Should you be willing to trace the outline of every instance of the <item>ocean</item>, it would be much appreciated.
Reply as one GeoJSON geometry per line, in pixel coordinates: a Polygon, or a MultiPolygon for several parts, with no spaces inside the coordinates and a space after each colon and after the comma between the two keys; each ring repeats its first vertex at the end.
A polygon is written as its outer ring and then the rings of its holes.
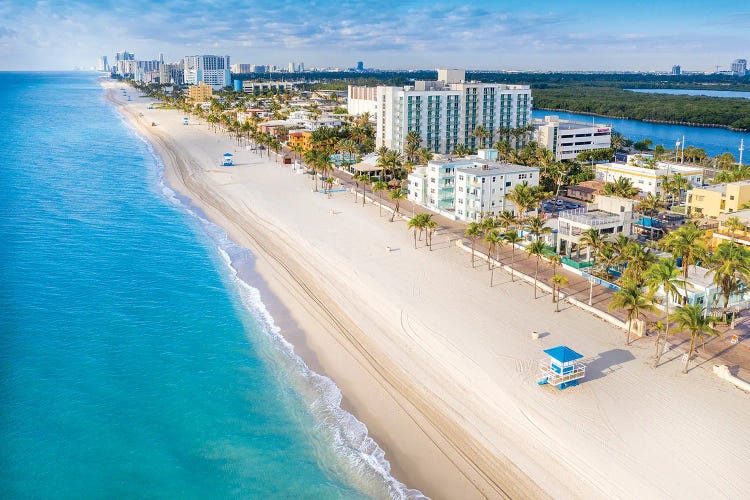
{"type": "Polygon", "coordinates": [[[0,489],[4,498],[392,498],[418,496],[390,476],[381,450],[366,434],[365,426],[338,407],[341,396],[333,382],[310,371],[294,353],[262,303],[262,294],[253,283],[253,254],[237,246],[164,184],[161,164],[150,148],[104,99],[104,92],[94,73],[0,73],[0,103],[6,123],[0,141],[3,157],[0,181],[0,238],[2,242],[0,316],[0,489]]]}

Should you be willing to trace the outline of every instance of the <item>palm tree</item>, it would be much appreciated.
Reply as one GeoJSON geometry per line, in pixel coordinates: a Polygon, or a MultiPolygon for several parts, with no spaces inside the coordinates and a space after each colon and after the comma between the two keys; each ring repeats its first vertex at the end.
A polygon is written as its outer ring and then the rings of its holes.
{"type": "Polygon", "coordinates": [[[491,272],[490,281],[490,287],[492,287],[495,266],[494,262],[495,260],[499,261],[499,249],[502,245],[504,241],[500,233],[497,229],[493,229],[485,234],[484,240],[488,245],[488,267],[491,272]],[[492,255],[495,249],[495,254],[494,261],[492,255]]]}
{"type": "Polygon", "coordinates": [[[547,234],[552,232],[551,228],[545,226],[545,220],[540,216],[533,216],[526,219],[524,224],[526,228],[533,237],[534,240],[538,240],[542,234],[547,234]]]}
{"type": "Polygon", "coordinates": [[[694,223],[688,223],[673,231],[666,236],[661,240],[663,248],[668,251],[676,258],[682,258],[683,279],[685,289],[684,300],[687,300],[687,283],[689,267],[700,258],[706,255],[707,251],[706,246],[703,240],[704,232],[697,227],[694,223]]]}
{"type": "Polygon", "coordinates": [[[389,197],[394,201],[395,205],[395,209],[393,213],[391,218],[391,222],[393,222],[397,214],[399,214],[400,200],[406,198],[406,194],[401,188],[396,188],[391,191],[389,197]]]}
{"type": "Polygon", "coordinates": [[[672,178],[671,183],[677,195],[678,199],[678,204],[681,202],[682,192],[688,190],[691,186],[690,181],[685,177],[678,173],[675,173],[672,178]]]}
{"type": "Polygon", "coordinates": [[[335,181],[334,177],[328,176],[323,181],[327,187],[326,191],[325,192],[330,199],[331,196],[331,192],[332,186],[335,181]]]}
{"type": "Polygon", "coordinates": [[[393,177],[397,169],[401,168],[402,164],[400,155],[399,155],[398,151],[392,150],[388,150],[378,158],[377,166],[383,168],[385,177],[390,169],[393,177]]]}
{"type": "Polygon", "coordinates": [[[689,350],[686,357],[683,373],[687,374],[690,359],[694,352],[696,340],[703,339],[704,335],[718,336],[719,332],[710,325],[717,319],[709,316],[704,317],[703,307],[699,304],[688,304],[676,310],[669,318],[676,323],[677,328],[681,331],[689,333],[691,338],[689,350]]]}
{"type": "MultiPolygon", "coordinates": [[[[670,296],[675,298],[679,297],[678,281],[679,272],[673,259],[661,258],[648,269],[644,276],[645,282],[649,289],[651,296],[660,288],[665,292],[665,309],[664,326],[665,336],[669,336],[669,314],[670,296]]],[[[661,331],[657,330],[655,360],[654,367],[658,366],[660,360],[661,354],[660,342],[661,338],[661,331]]]]}
{"type": "Polygon", "coordinates": [[[514,267],[516,245],[523,241],[523,239],[516,230],[513,229],[506,232],[503,236],[507,243],[511,245],[512,253],[511,266],[510,264],[511,272],[511,280],[514,281],[514,267]]]}
{"type": "Polygon", "coordinates": [[[371,187],[372,191],[377,192],[379,200],[379,216],[382,216],[382,192],[388,190],[388,185],[381,180],[377,180],[371,187]]]}
{"type": "Polygon", "coordinates": [[[624,277],[640,285],[643,285],[643,275],[651,263],[655,261],[655,255],[649,251],[651,249],[632,241],[626,248],[624,258],[627,262],[627,266],[625,270],[624,277]]]}
{"type": "Polygon", "coordinates": [[[531,187],[525,181],[524,183],[515,185],[512,191],[505,197],[514,204],[518,210],[518,218],[522,221],[527,213],[533,205],[534,207],[538,201],[537,195],[531,187]]]}
{"type": "Polygon", "coordinates": [[[560,274],[554,274],[551,280],[553,284],[553,301],[556,303],[555,312],[559,312],[559,296],[561,288],[568,285],[568,277],[564,275],[560,274]],[[556,292],[558,298],[554,299],[556,292]]]}
{"type": "Polygon", "coordinates": [[[724,308],[727,308],[731,294],[737,290],[742,282],[746,283],[750,283],[750,252],[743,246],[736,245],[730,242],[721,242],[709,260],[708,266],[709,272],[713,274],[713,283],[720,288],[724,302],[724,308]]]}
{"type": "Polygon", "coordinates": [[[412,146],[415,152],[421,145],[422,139],[418,132],[414,130],[410,130],[407,134],[405,138],[405,145],[412,146]]]}
{"type": "Polygon", "coordinates": [[[630,345],[630,336],[632,325],[635,320],[639,319],[643,311],[649,311],[654,309],[650,299],[644,293],[639,285],[630,281],[626,281],[623,287],[615,293],[608,307],[609,310],[618,309],[623,309],[627,311],[627,328],[626,345],[630,345]]]}
{"type": "Polygon", "coordinates": [[[419,160],[419,162],[423,164],[427,164],[431,160],[433,159],[433,154],[428,148],[421,147],[417,150],[416,155],[419,160]]]}
{"type": "Polygon", "coordinates": [[[499,213],[496,219],[498,221],[498,225],[505,230],[514,227],[518,222],[517,218],[512,211],[508,210],[504,210],[500,213],[499,213]]]}
{"type": "Polygon", "coordinates": [[[633,185],[631,179],[624,177],[619,177],[613,182],[606,183],[603,190],[604,194],[609,195],[617,196],[625,198],[633,198],[637,196],[639,189],[633,185]]]}
{"type": "Polygon", "coordinates": [[[652,193],[648,193],[646,197],[641,200],[637,205],[637,209],[646,215],[650,216],[659,211],[662,206],[662,202],[660,198],[652,193]]]}
{"type": "Polygon", "coordinates": [[[434,233],[439,226],[438,223],[430,218],[425,224],[426,232],[426,237],[428,242],[429,250],[432,251],[432,237],[434,233]]]}
{"type": "Polygon", "coordinates": [[[487,235],[486,234],[495,229],[498,225],[498,221],[492,216],[488,216],[481,219],[480,224],[481,229],[483,234],[487,235]]]}
{"type": "Polygon", "coordinates": [[[594,264],[596,262],[596,258],[600,253],[604,245],[605,241],[600,232],[594,228],[590,228],[584,232],[583,232],[579,240],[579,244],[587,248],[588,254],[588,260],[593,260],[594,264]]]}
{"type": "MultiPolygon", "coordinates": [[[[562,259],[560,255],[556,253],[548,256],[548,261],[552,268],[552,273],[554,277],[557,273],[556,272],[556,267],[562,264],[562,259]]],[[[555,302],[554,285],[553,287],[552,301],[555,302]]]]}
{"type": "Polygon", "coordinates": [[[414,241],[414,248],[417,249],[417,232],[419,229],[420,233],[424,227],[424,219],[423,214],[417,214],[409,220],[407,224],[407,228],[413,231],[414,241]]]}
{"type": "Polygon", "coordinates": [[[316,149],[312,149],[304,153],[304,161],[312,171],[315,184],[315,191],[319,190],[317,182],[318,178],[318,172],[322,172],[328,167],[328,152],[316,149]]]}
{"type": "MultiPolygon", "coordinates": [[[[367,185],[370,181],[370,177],[366,174],[360,174],[354,177],[356,181],[362,185],[362,204],[364,208],[366,199],[365,193],[366,194],[365,190],[367,185]]],[[[356,201],[356,194],[355,196],[355,203],[356,201]]]]}
{"type": "Polygon", "coordinates": [[[724,228],[730,231],[732,238],[732,242],[734,242],[735,235],[737,231],[745,231],[746,227],[744,223],[736,216],[731,216],[726,219],[723,224],[724,228]]]}
{"type": "Polygon", "coordinates": [[[538,240],[532,241],[526,248],[527,255],[527,259],[534,255],[536,259],[536,267],[534,279],[534,284],[535,300],[537,297],[537,282],[539,266],[539,262],[544,255],[545,247],[544,241],[538,240]]]}
{"type": "Polygon", "coordinates": [[[482,147],[484,147],[486,141],[490,136],[489,132],[483,125],[479,125],[472,131],[471,135],[479,140],[482,147]]]}
{"type": "Polygon", "coordinates": [[[463,144],[461,142],[460,144],[456,145],[453,152],[456,156],[461,157],[467,156],[472,151],[463,144]]]}
{"type": "Polygon", "coordinates": [[[465,236],[471,238],[471,261],[472,267],[474,267],[475,257],[475,243],[477,239],[482,233],[481,226],[475,222],[471,222],[467,227],[465,231],[465,236]]]}

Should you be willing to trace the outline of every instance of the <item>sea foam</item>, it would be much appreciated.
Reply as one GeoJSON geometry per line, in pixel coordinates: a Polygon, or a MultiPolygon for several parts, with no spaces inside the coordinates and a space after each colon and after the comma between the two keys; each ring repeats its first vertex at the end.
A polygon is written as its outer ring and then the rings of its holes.
{"type": "Polygon", "coordinates": [[[386,490],[390,499],[422,499],[427,497],[418,490],[409,488],[392,476],[390,464],[376,441],[369,436],[367,426],[341,407],[342,393],[333,380],[310,369],[301,357],[295,353],[294,346],[285,338],[262,300],[260,290],[241,278],[238,263],[254,262],[255,257],[249,249],[240,246],[231,240],[224,229],[208,220],[204,213],[186,198],[180,195],[169,186],[164,176],[164,164],[149,142],[123,117],[124,121],[137,137],[144,142],[157,167],[158,185],[163,196],[176,206],[189,214],[197,220],[207,236],[215,243],[216,249],[240,295],[243,303],[277,351],[283,355],[293,369],[285,370],[287,374],[306,386],[311,391],[303,391],[309,396],[304,398],[316,420],[330,441],[335,451],[361,480],[379,482],[386,490]]]}

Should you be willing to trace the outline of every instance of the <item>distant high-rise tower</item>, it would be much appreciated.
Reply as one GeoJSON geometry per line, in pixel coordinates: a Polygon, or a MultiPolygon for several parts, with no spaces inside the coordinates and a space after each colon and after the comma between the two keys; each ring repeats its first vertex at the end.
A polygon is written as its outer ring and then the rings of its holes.
{"type": "Polygon", "coordinates": [[[304,72],[304,63],[302,62],[300,62],[297,68],[298,72],[304,72]]]}
{"type": "Polygon", "coordinates": [[[296,67],[294,62],[289,62],[288,65],[288,71],[289,73],[293,73],[296,71],[296,67]]]}
{"type": "Polygon", "coordinates": [[[363,61],[358,61],[357,64],[357,71],[363,71],[364,69],[364,65],[363,61]]]}
{"type": "Polygon", "coordinates": [[[163,53],[160,52],[159,55],[159,60],[160,64],[163,64],[164,62],[164,58],[163,53]]]}
{"type": "Polygon", "coordinates": [[[747,67],[747,60],[743,59],[735,59],[731,65],[731,71],[733,75],[743,77],[748,74],[747,67]]]}
{"type": "Polygon", "coordinates": [[[118,52],[116,55],[116,61],[120,61],[135,60],[134,54],[126,51],[121,51],[123,52],[118,52]]]}
{"type": "Polygon", "coordinates": [[[186,56],[184,59],[184,83],[188,85],[196,85],[202,82],[211,86],[216,90],[231,85],[230,56],[202,55],[195,56],[186,56]]]}
{"type": "Polygon", "coordinates": [[[679,65],[674,65],[673,67],[672,65],[671,75],[676,76],[680,76],[681,74],[681,66],[679,65]]]}
{"type": "Polygon", "coordinates": [[[97,71],[104,72],[105,72],[109,71],[109,67],[108,63],[107,56],[100,56],[98,60],[97,71]]]}

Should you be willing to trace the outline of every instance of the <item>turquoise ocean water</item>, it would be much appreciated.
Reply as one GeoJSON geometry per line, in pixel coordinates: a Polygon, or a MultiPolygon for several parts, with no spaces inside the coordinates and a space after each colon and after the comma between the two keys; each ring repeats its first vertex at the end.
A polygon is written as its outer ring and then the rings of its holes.
{"type": "Polygon", "coordinates": [[[337,407],[341,395],[329,380],[311,373],[283,341],[252,284],[252,254],[237,247],[163,185],[160,165],[150,149],[107,103],[95,74],[67,73],[0,73],[0,108],[7,123],[0,138],[3,155],[0,182],[0,278],[0,497],[15,498],[350,498],[416,496],[390,477],[380,451],[357,420],[337,407]],[[249,284],[237,279],[238,270],[246,273],[249,284]]]}

